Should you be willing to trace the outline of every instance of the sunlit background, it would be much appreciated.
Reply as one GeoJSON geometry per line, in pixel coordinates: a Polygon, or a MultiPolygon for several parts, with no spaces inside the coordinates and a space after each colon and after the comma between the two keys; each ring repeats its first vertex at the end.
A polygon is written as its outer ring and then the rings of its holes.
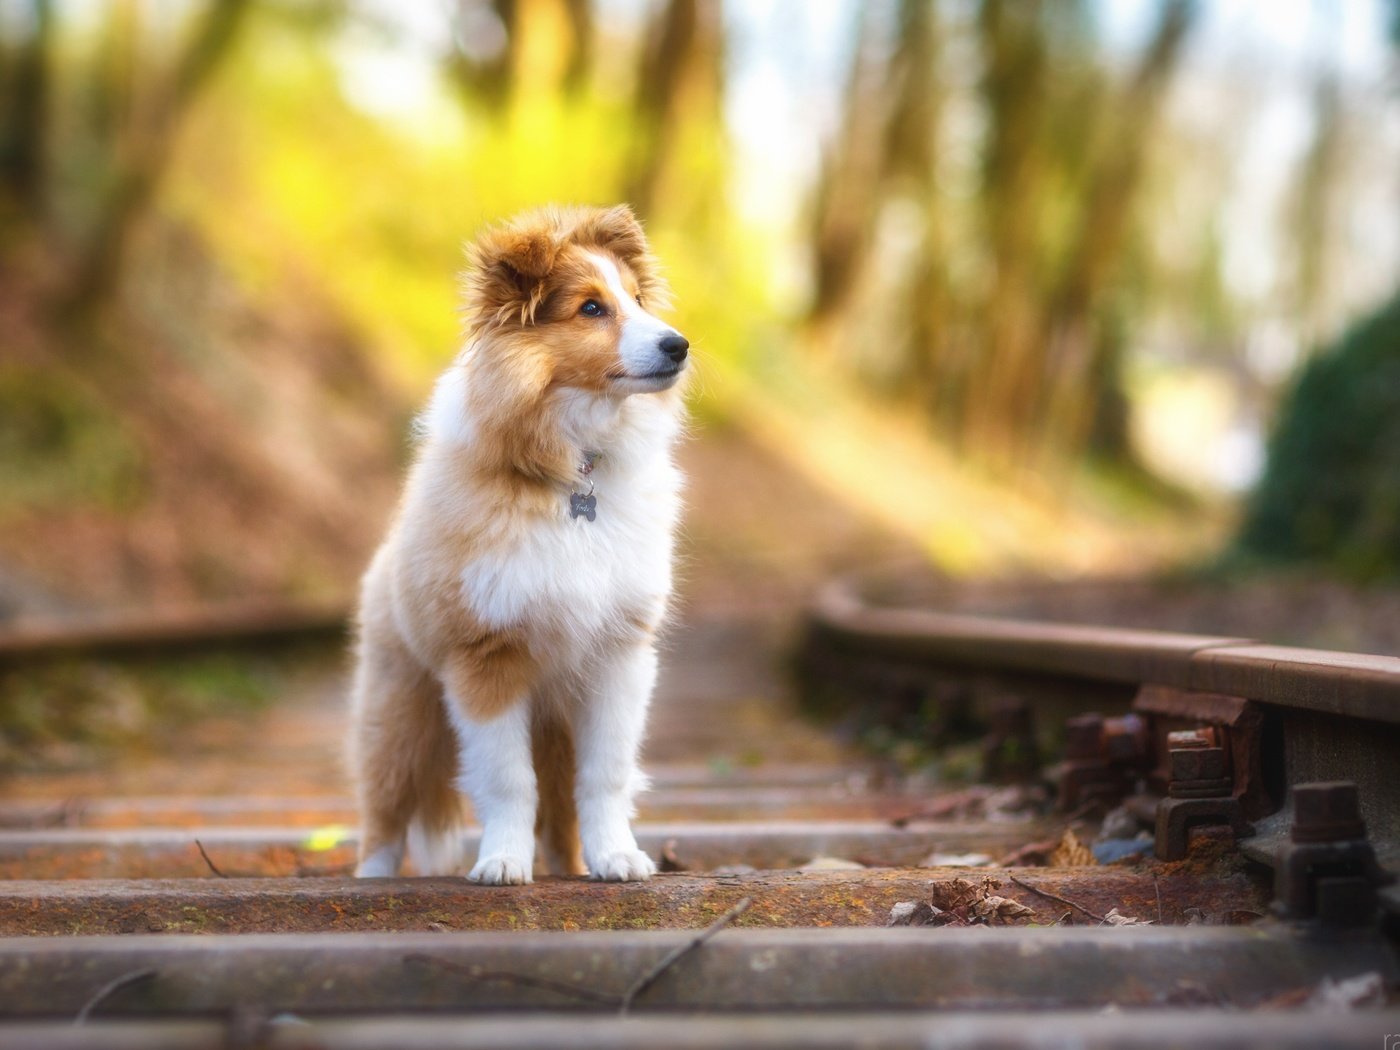
{"type": "Polygon", "coordinates": [[[460,248],[485,224],[546,201],[631,202],[643,218],[676,293],[675,321],[697,348],[685,588],[693,600],[762,602],[765,588],[800,592],[827,571],[911,555],[952,576],[1150,571],[1172,566],[1298,559],[1365,580],[1394,576],[1400,554],[1400,335],[1391,301],[1400,283],[1400,8],[1381,0],[764,0],[108,0],[0,0],[0,616],[272,595],[345,599],[383,527],[407,456],[410,417],[457,345],[460,248]],[[1313,396],[1296,379],[1322,361],[1313,396]]]}

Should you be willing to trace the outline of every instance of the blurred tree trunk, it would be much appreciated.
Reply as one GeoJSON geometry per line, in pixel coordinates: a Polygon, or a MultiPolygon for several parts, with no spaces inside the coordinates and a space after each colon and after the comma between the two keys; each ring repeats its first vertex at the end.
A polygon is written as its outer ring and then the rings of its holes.
{"type": "Polygon", "coordinates": [[[120,149],[112,186],[101,208],[92,237],[76,268],[74,280],[65,297],[67,306],[89,309],[101,304],[113,289],[131,232],[152,203],[171,158],[181,122],[230,49],[248,7],[248,0],[211,0],[185,48],[179,56],[168,82],[153,100],[120,149]]]}
{"type": "Polygon", "coordinates": [[[642,52],[635,104],[637,142],[625,185],[625,197],[643,216],[651,213],[657,204],[659,187],[675,157],[688,123],[704,125],[712,135],[719,132],[723,71],[722,11],[719,0],[668,0],[651,24],[642,52]]]}
{"type": "Polygon", "coordinates": [[[936,170],[936,148],[941,126],[941,97],[937,73],[940,59],[940,30],[936,0],[900,0],[898,42],[889,68],[894,97],[886,132],[882,178],[896,192],[905,193],[918,210],[923,224],[917,262],[907,290],[906,314],[910,319],[909,346],[905,355],[907,381],[914,399],[930,414],[943,415],[949,395],[965,381],[965,363],[956,359],[945,269],[946,237],[936,170]]]}
{"type": "Polygon", "coordinates": [[[976,22],[984,63],[981,87],[989,124],[983,167],[983,191],[980,203],[988,238],[992,269],[991,287],[979,322],[983,341],[982,356],[969,381],[962,432],[969,445],[996,459],[1015,456],[1017,439],[1026,427],[1023,409],[1015,403],[1019,377],[1028,369],[1036,369],[1041,323],[1037,245],[1046,159],[1040,144],[1048,95],[1046,46],[1040,0],[983,0],[976,22]]]}
{"type": "Polygon", "coordinates": [[[119,141],[134,122],[137,105],[136,91],[139,60],[139,23],[138,0],[113,0],[109,7],[98,46],[99,50],[94,73],[85,88],[89,96],[86,107],[91,115],[93,137],[97,142],[110,143],[119,141]]]}
{"type": "Polygon", "coordinates": [[[1066,265],[1049,303],[1044,367],[1028,377],[1040,393],[1044,416],[1039,431],[1056,450],[1078,450],[1093,430],[1101,452],[1121,458],[1128,451],[1127,414],[1120,400],[1124,342],[1101,315],[1119,265],[1156,119],[1197,9],[1194,0],[1165,0],[1155,32],[1123,96],[1117,100],[1097,139],[1086,198],[1066,265]]]}
{"type": "Polygon", "coordinates": [[[807,317],[809,325],[817,327],[839,315],[847,306],[868,253],[874,233],[885,150],[894,144],[877,116],[888,110],[889,79],[886,74],[885,47],[876,26],[886,10],[877,3],[859,7],[856,41],[845,96],[842,125],[835,145],[825,156],[816,198],[813,252],[814,290],[807,317]]]}
{"type": "Polygon", "coordinates": [[[587,87],[593,74],[596,46],[596,25],[592,0],[565,0],[566,11],[572,37],[564,84],[570,93],[578,94],[587,87]]]}
{"type": "Polygon", "coordinates": [[[26,220],[37,221],[43,208],[46,176],[46,149],[49,118],[53,29],[53,14],[50,0],[30,0],[32,28],[14,58],[14,67],[7,98],[3,109],[4,123],[0,145],[0,186],[26,220]]]}
{"type": "Polygon", "coordinates": [[[1321,335],[1321,319],[1326,299],[1330,256],[1329,231],[1336,229],[1334,190],[1342,158],[1343,136],[1343,111],[1340,82],[1335,69],[1329,67],[1318,74],[1313,91],[1314,135],[1299,178],[1294,213],[1294,228],[1296,232],[1297,268],[1295,277],[1294,304],[1301,333],[1308,344],[1314,344],[1321,335]]]}

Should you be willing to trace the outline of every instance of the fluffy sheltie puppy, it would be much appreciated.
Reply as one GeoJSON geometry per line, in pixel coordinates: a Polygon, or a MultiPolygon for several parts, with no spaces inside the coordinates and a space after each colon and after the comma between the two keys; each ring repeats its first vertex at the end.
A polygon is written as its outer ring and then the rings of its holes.
{"type": "Polygon", "coordinates": [[[655,637],[668,601],[681,478],[670,454],[682,422],[681,379],[687,368],[688,341],[653,313],[665,294],[641,228],[626,205],[608,209],[547,209],[486,232],[469,251],[466,347],[438,383],[420,423],[420,443],[393,525],[362,581],[350,755],[361,814],[359,876],[397,874],[406,845],[420,874],[449,873],[460,864],[459,790],[469,796],[483,829],[479,855],[467,878],[492,885],[531,882],[538,833],[553,871],[609,880],[646,880],[656,869],[630,831],[634,794],[646,784],[637,760],[657,668],[655,637]]]}

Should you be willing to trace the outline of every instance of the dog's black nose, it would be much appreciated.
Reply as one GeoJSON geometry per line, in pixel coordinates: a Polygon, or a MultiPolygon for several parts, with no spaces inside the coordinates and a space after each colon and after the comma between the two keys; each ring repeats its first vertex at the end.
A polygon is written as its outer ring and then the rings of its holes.
{"type": "Polygon", "coordinates": [[[678,364],[686,359],[689,345],[687,338],[674,332],[662,338],[658,344],[658,349],[674,362],[678,364]]]}

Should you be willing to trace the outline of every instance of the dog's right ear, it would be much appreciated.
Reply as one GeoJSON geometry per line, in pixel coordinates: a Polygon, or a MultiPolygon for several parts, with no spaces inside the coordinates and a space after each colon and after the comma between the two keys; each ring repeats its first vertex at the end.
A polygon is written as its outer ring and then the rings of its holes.
{"type": "Polygon", "coordinates": [[[559,251],[559,244],[548,229],[505,227],[488,231],[473,244],[468,252],[470,268],[466,278],[467,308],[474,326],[515,319],[524,324],[530,322],[543,296],[544,280],[552,270],[559,251]]]}
{"type": "Polygon", "coordinates": [[[580,241],[592,244],[612,252],[619,258],[629,263],[647,256],[647,242],[642,228],[630,206],[624,203],[592,213],[581,223],[576,234],[580,241]]]}

